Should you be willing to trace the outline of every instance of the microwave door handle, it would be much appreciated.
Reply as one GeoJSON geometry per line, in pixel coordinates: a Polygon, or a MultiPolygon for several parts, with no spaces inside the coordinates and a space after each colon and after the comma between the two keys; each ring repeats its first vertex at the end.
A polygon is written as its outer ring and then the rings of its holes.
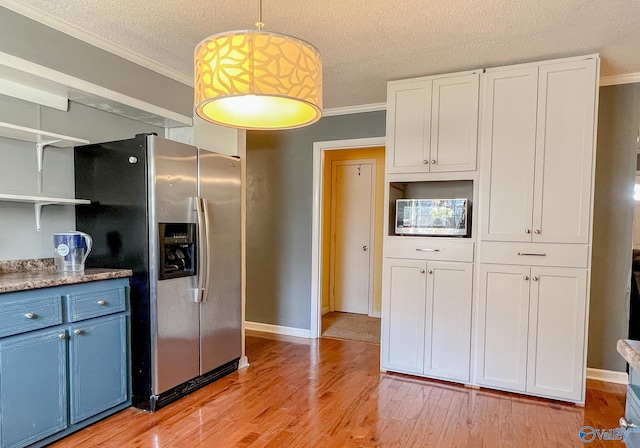
{"type": "Polygon", "coordinates": [[[419,252],[440,252],[440,249],[421,248],[416,248],[415,250],[419,252]]]}

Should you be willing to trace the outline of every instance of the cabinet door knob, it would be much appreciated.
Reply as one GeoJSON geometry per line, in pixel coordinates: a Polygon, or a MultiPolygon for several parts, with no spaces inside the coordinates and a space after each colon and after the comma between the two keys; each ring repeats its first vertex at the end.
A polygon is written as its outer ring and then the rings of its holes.
{"type": "Polygon", "coordinates": [[[76,335],[80,335],[84,332],[83,331],[79,329],[75,329],[77,330],[74,330],[74,334],[76,335]]]}
{"type": "Polygon", "coordinates": [[[538,229],[537,229],[533,232],[536,234],[540,234],[542,232],[538,229]]]}
{"type": "Polygon", "coordinates": [[[434,159],[432,159],[431,162],[431,164],[436,164],[436,160],[434,159]]]}
{"type": "Polygon", "coordinates": [[[425,270],[424,269],[420,269],[419,273],[420,272],[421,273],[425,273],[425,270]]]}
{"type": "Polygon", "coordinates": [[[527,281],[529,280],[529,277],[526,275],[525,276],[524,274],[523,279],[527,281]]]}
{"type": "Polygon", "coordinates": [[[429,269],[428,272],[430,274],[434,273],[433,272],[433,270],[429,269]]]}
{"type": "Polygon", "coordinates": [[[98,300],[97,303],[99,305],[103,306],[107,303],[103,300],[98,300]]]}
{"type": "Polygon", "coordinates": [[[67,334],[63,333],[58,335],[59,339],[66,339],[66,335],[67,334]]]}
{"type": "Polygon", "coordinates": [[[532,279],[534,281],[538,281],[538,277],[537,276],[533,276],[532,279]]]}
{"type": "Polygon", "coordinates": [[[35,315],[33,313],[29,312],[24,315],[24,316],[29,319],[31,319],[35,318],[35,315]]]}
{"type": "Polygon", "coordinates": [[[525,229],[525,233],[528,234],[532,233],[531,232],[531,230],[529,229],[525,229]]]}
{"type": "Polygon", "coordinates": [[[429,162],[429,161],[425,159],[424,161],[423,159],[423,164],[428,164],[429,162]]]}

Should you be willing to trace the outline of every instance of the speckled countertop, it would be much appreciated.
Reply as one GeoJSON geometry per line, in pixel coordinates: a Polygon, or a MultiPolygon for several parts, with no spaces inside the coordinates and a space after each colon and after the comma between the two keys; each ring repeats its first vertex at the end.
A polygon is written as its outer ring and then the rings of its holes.
{"type": "Polygon", "coordinates": [[[640,341],[634,340],[624,339],[620,339],[617,343],[617,350],[622,356],[629,364],[633,368],[640,373],[640,341]]]}
{"type": "Polygon", "coordinates": [[[56,272],[54,266],[52,257],[45,259],[18,260],[12,261],[0,261],[0,293],[28,290],[63,285],[89,282],[94,281],[128,277],[132,275],[132,271],[127,269],[87,269],[81,272],[75,273],[62,273],[56,272]]]}

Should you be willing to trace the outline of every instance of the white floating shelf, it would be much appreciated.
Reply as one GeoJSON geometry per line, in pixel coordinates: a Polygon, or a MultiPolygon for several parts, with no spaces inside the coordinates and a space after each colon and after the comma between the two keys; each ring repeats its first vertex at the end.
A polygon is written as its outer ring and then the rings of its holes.
{"type": "Polygon", "coordinates": [[[24,195],[4,194],[0,194],[0,201],[9,202],[29,203],[34,205],[35,216],[36,220],[36,230],[40,232],[41,226],[41,215],[42,207],[48,205],[84,205],[92,203],[89,200],[51,197],[32,196],[24,195]]]}
{"type": "Polygon", "coordinates": [[[0,137],[3,137],[17,140],[31,142],[38,144],[46,144],[47,146],[66,147],[91,143],[89,141],[89,140],[63,135],[12,124],[3,122],[0,122],[0,137]]]}

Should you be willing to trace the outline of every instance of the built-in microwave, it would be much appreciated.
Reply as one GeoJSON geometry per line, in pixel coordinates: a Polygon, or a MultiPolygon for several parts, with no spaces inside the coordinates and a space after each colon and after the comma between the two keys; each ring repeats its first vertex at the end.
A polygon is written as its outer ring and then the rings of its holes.
{"type": "Polygon", "coordinates": [[[396,199],[396,211],[395,232],[399,235],[457,236],[469,236],[468,220],[469,202],[464,197],[454,199],[396,199]]]}

